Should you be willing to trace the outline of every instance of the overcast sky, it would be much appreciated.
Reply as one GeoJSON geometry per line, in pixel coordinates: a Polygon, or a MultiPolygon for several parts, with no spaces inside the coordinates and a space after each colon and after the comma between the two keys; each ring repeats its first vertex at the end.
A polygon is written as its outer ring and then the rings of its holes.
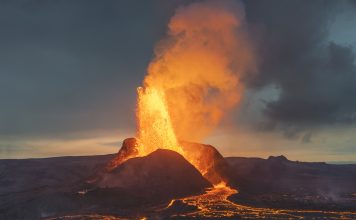
{"type": "MultiPolygon", "coordinates": [[[[146,68],[153,56],[153,49],[158,40],[164,37],[169,19],[178,7],[194,1],[174,0],[72,1],[0,0],[0,158],[14,158],[115,153],[123,139],[135,134],[135,116],[136,87],[140,86],[146,72],[146,68]]],[[[258,62],[258,74],[243,80],[247,89],[242,102],[210,137],[203,141],[216,146],[225,156],[255,156],[264,157],[283,154],[294,160],[319,161],[356,161],[356,1],[275,1],[265,1],[249,0],[243,1],[249,33],[254,44],[258,62]]]]}

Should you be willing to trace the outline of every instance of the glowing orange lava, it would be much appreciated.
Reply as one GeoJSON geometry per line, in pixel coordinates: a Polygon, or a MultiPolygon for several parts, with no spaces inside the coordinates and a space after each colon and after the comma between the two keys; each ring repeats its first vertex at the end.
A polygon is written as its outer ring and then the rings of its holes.
{"type": "MultiPolygon", "coordinates": [[[[180,141],[184,140],[199,142],[209,135],[218,124],[226,113],[240,101],[243,91],[243,87],[240,79],[247,73],[254,72],[255,68],[254,58],[249,41],[244,30],[244,16],[239,5],[233,2],[226,2],[220,3],[212,1],[205,1],[191,4],[186,7],[181,7],[171,19],[168,25],[167,37],[158,43],[155,49],[155,56],[148,68],[148,73],[144,80],[143,86],[138,88],[137,119],[136,156],[144,156],[160,148],[172,150],[181,154],[204,175],[214,166],[214,162],[201,162],[201,156],[199,152],[186,148],[180,141]],[[237,10],[231,10],[232,6],[237,10]]],[[[219,178],[214,178],[213,184],[219,183],[219,178]]]]}
{"type": "Polygon", "coordinates": [[[138,152],[139,156],[144,156],[158,149],[159,148],[172,150],[184,155],[183,149],[179,146],[171,121],[170,116],[168,111],[164,92],[154,88],[146,88],[138,87],[138,102],[137,117],[139,130],[138,131],[138,152]]]}
{"type": "Polygon", "coordinates": [[[138,87],[138,104],[137,111],[138,127],[139,126],[136,150],[138,150],[138,156],[146,156],[159,148],[172,150],[181,154],[204,175],[207,171],[207,168],[200,165],[199,161],[197,161],[193,151],[184,150],[178,141],[174,131],[168,110],[164,92],[154,88],[146,88],[138,87]]]}

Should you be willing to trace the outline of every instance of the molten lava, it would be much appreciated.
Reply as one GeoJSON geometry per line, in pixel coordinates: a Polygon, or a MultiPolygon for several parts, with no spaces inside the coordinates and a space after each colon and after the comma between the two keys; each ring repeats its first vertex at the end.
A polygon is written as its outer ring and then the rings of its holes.
{"type": "Polygon", "coordinates": [[[136,147],[138,156],[146,156],[159,148],[172,150],[177,152],[184,156],[184,157],[200,171],[203,176],[207,173],[208,169],[207,164],[201,164],[199,160],[202,158],[197,158],[196,151],[185,149],[178,141],[173,128],[168,110],[164,92],[150,87],[144,89],[140,87],[138,90],[138,107],[137,111],[138,125],[139,128],[138,133],[137,145],[136,147]]]}
{"type": "Polygon", "coordinates": [[[138,131],[138,152],[139,156],[144,156],[154,151],[159,148],[167,149],[172,150],[184,155],[184,151],[182,149],[179,145],[172,125],[170,116],[168,110],[164,92],[155,88],[146,88],[138,87],[138,102],[137,117],[139,130],[138,131]]]}
{"type": "Polygon", "coordinates": [[[160,148],[176,151],[182,155],[202,173],[211,183],[216,184],[225,181],[220,175],[224,166],[220,154],[212,147],[203,147],[181,140],[196,141],[201,141],[211,133],[221,120],[241,99],[243,89],[241,78],[248,73],[254,72],[255,68],[251,45],[247,37],[245,30],[243,10],[239,4],[230,0],[221,0],[219,1],[204,1],[179,8],[169,22],[167,36],[155,47],[155,57],[149,65],[147,75],[144,80],[143,86],[138,88],[137,117],[137,133],[134,147],[122,152],[115,161],[108,165],[110,169],[130,158],[138,156],[145,156],[160,148]]]}
{"type": "MultiPolygon", "coordinates": [[[[200,141],[210,133],[218,124],[226,113],[239,102],[243,88],[239,78],[254,68],[253,57],[249,43],[244,33],[244,18],[239,5],[231,1],[206,1],[198,3],[194,3],[184,8],[180,8],[172,18],[169,24],[168,36],[157,45],[155,52],[155,57],[148,67],[148,74],[145,79],[143,87],[138,88],[137,121],[138,128],[137,133],[137,156],[144,156],[160,148],[172,150],[181,154],[205,176],[214,165],[213,157],[201,155],[201,151],[197,151],[182,144],[181,140],[187,140],[200,141]]],[[[210,173],[208,178],[216,184],[224,180],[210,173]]]]}

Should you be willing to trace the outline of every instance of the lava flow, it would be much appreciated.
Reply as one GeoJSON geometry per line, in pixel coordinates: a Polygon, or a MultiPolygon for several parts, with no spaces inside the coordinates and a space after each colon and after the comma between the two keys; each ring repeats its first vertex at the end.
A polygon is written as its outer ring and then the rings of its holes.
{"type": "Polygon", "coordinates": [[[356,212],[351,212],[311,210],[292,210],[284,209],[262,208],[258,208],[249,206],[241,205],[232,202],[227,198],[238,191],[223,184],[220,184],[209,190],[204,194],[171,201],[165,209],[165,211],[172,214],[165,215],[166,217],[180,219],[192,218],[193,219],[216,219],[214,218],[234,219],[238,218],[245,219],[321,219],[355,219],[356,215],[356,212]],[[176,208],[178,202],[182,202],[185,205],[196,208],[192,211],[175,211],[183,208],[176,208]]]}

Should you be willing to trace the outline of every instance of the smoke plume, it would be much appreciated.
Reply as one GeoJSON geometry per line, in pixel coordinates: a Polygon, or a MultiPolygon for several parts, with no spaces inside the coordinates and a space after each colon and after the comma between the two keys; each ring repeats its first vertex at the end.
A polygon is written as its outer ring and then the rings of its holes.
{"type": "MultiPolygon", "coordinates": [[[[148,74],[144,81],[144,89],[153,88],[161,94],[169,115],[169,122],[172,126],[177,140],[191,140],[198,141],[207,136],[218,124],[226,113],[239,103],[244,89],[241,80],[244,75],[255,71],[254,57],[245,26],[243,6],[234,1],[226,0],[219,1],[204,1],[179,8],[169,22],[167,37],[158,43],[155,49],[155,56],[148,68],[148,74]]],[[[138,113],[139,120],[143,115],[138,113]]]]}

